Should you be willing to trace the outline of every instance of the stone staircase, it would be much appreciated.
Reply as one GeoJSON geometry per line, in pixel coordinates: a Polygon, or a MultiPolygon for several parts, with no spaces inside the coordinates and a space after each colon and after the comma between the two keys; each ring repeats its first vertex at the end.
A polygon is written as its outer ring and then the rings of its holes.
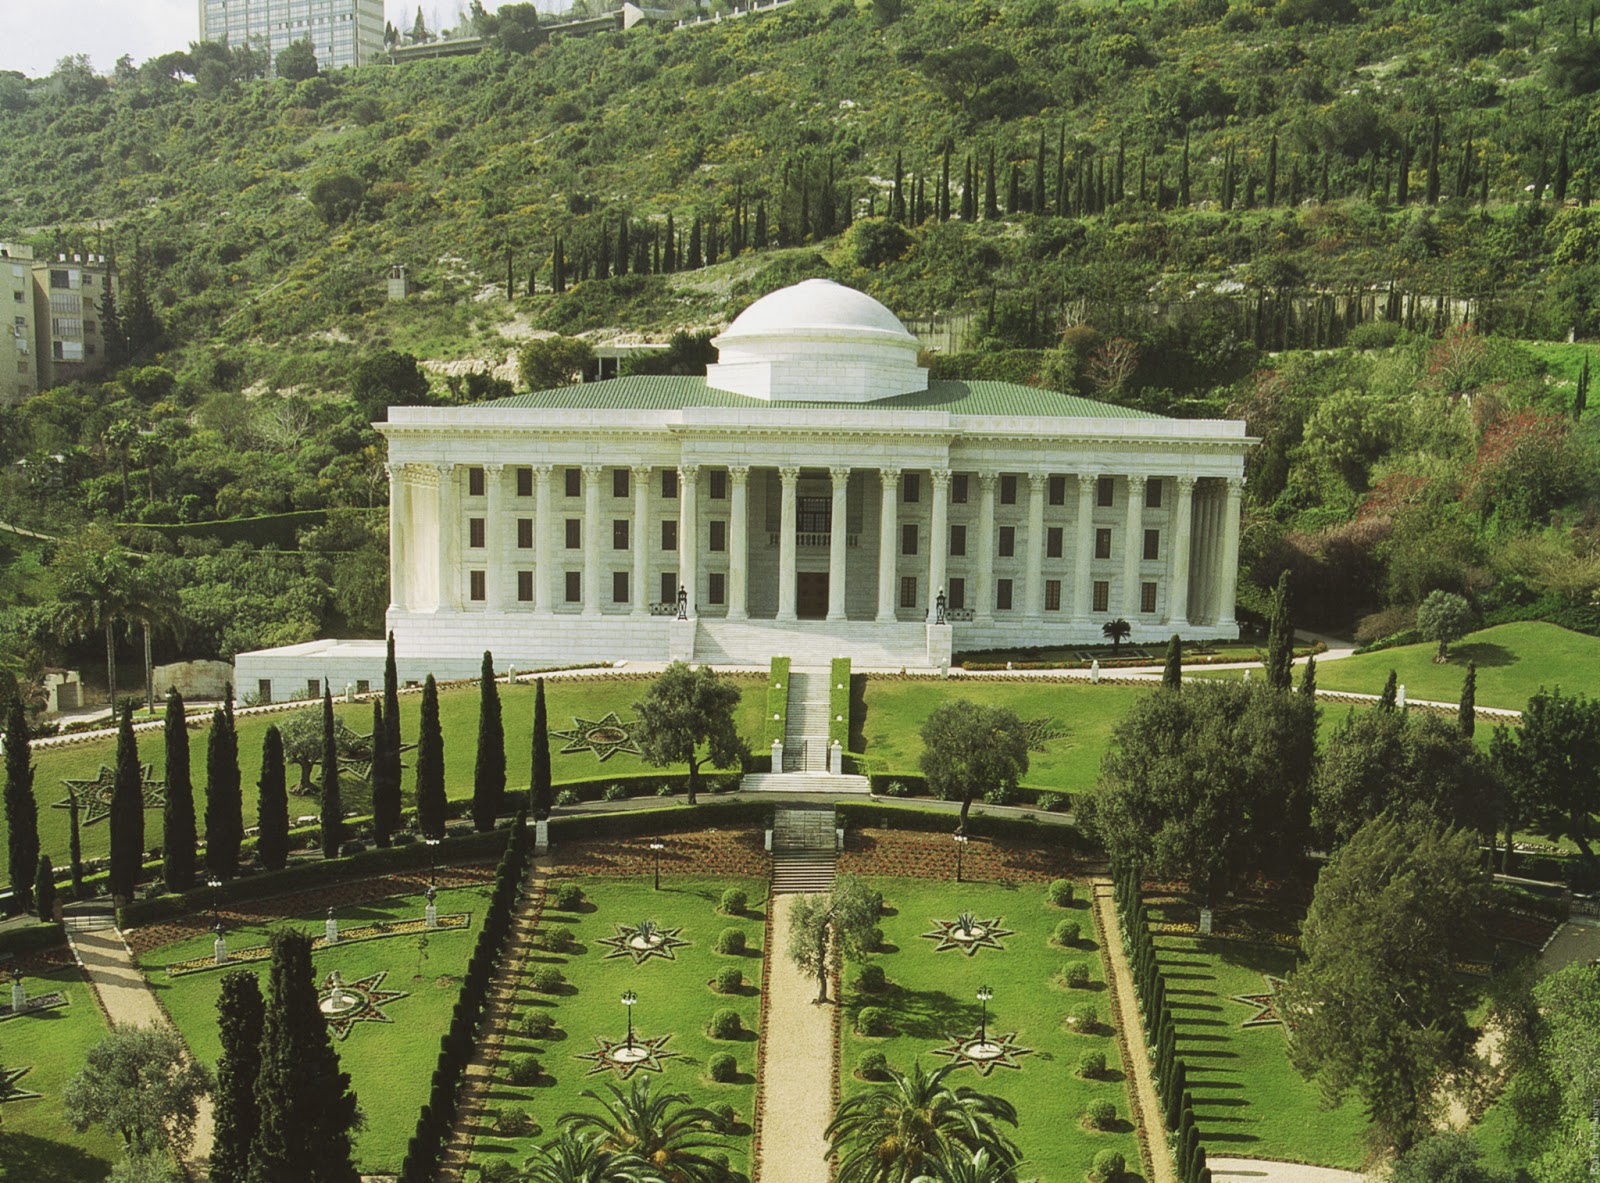
{"type": "Polygon", "coordinates": [[[841,794],[857,794],[866,795],[870,793],[870,782],[867,777],[856,775],[831,775],[824,773],[789,772],[778,774],[749,773],[742,778],[741,789],[746,792],[812,793],[832,795],[841,794]]]}
{"type": "Polygon", "coordinates": [[[68,931],[81,932],[92,932],[116,928],[116,911],[107,903],[77,903],[67,905],[63,910],[63,924],[68,931]]]}
{"type": "Polygon", "coordinates": [[[781,809],[776,811],[772,836],[772,889],[775,894],[790,893],[823,892],[830,890],[834,882],[836,861],[836,840],[835,817],[832,809],[781,809]]]}
{"type": "Polygon", "coordinates": [[[801,670],[790,667],[784,742],[784,772],[828,773],[830,687],[828,670],[801,670]]]}
{"type": "Polygon", "coordinates": [[[771,620],[734,621],[701,616],[696,625],[693,659],[696,663],[767,666],[773,654],[825,653],[851,657],[858,668],[928,668],[926,626],[921,622],[878,623],[869,621],[824,622],[820,621],[798,621],[781,624],[771,620]]]}

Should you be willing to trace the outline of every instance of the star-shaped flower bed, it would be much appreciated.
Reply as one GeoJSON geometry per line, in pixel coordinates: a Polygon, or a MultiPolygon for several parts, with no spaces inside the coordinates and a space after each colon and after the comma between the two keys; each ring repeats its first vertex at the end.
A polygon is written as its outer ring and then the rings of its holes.
{"type": "MultiPolygon", "coordinates": [[[[82,814],[82,825],[93,825],[109,816],[115,779],[115,771],[102,765],[95,779],[63,779],[62,783],[69,789],[69,798],[53,804],[53,808],[71,810],[74,797],[82,814]]],[[[148,764],[141,766],[141,791],[145,810],[159,810],[165,807],[165,781],[152,777],[153,767],[148,764]]]]}
{"type": "Polygon", "coordinates": [[[67,1005],[67,995],[59,991],[28,997],[21,1010],[14,1010],[10,1003],[10,992],[4,991],[5,1001],[0,1002],[0,1021],[28,1014],[60,1007],[67,1005]]]}
{"type": "Polygon", "coordinates": [[[328,974],[319,991],[319,1007],[334,1035],[341,1041],[347,1038],[354,1025],[359,1022],[393,1023],[383,1008],[389,1003],[407,997],[408,992],[386,991],[381,988],[388,971],[384,970],[350,983],[341,982],[337,973],[328,974]]]}
{"type": "Polygon", "coordinates": [[[949,1041],[946,1045],[933,1049],[932,1054],[951,1058],[957,1066],[974,1067],[982,1076],[987,1076],[997,1067],[1020,1069],[1018,1057],[1032,1053],[1034,1049],[1022,1046],[1017,1041],[1017,1032],[1000,1033],[974,1031],[967,1037],[948,1036],[949,1041]]]}
{"type": "Polygon", "coordinates": [[[624,1081],[637,1071],[663,1072],[663,1059],[676,1057],[677,1053],[664,1050],[671,1034],[648,1038],[635,1035],[631,1041],[619,1041],[595,1035],[596,1051],[579,1054],[574,1058],[592,1063],[585,1075],[593,1075],[613,1070],[624,1081]]]}
{"type": "Polygon", "coordinates": [[[1253,1008],[1255,1013],[1240,1024],[1245,1028],[1277,1025],[1282,1028],[1286,1037],[1292,1026],[1284,1017],[1278,1005],[1279,994],[1284,984],[1284,980],[1264,973],[1263,978],[1267,988],[1264,993],[1230,996],[1229,1001],[1253,1008]]]}
{"type": "Polygon", "coordinates": [[[550,730],[550,736],[566,741],[566,746],[559,750],[563,755],[589,751],[602,763],[618,752],[640,754],[630,730],[633,724],[624,721],[613,711],[597,721],[573,717],[573,728],[565,730],[550,730]]]}
{"type": "Polygon", "coordinates": [[[0,1103],[28,1099],[36,1099],[43,1095],[26,1089],[18,1083],[23,1076],[32,1070],[30,1065],[16,1068],[0,1068],[0,1103]]]}
{"type": "Polygon", "coordinates": [[[999,939],[1014,934],[1014,930],[1004,929],[1001,925],[1002,917],[979,920],[967,914],[955,920],[931,920],[934,930],[919,935],[923,938],[938,941],[935,952],[957,949],[973,957],[980,948],[1004,950],[999,939]]]}
{"type": "Polygon", "coordinates": [[[677,937],[683,927],[670,928],[660,927],[646,920],[638,925],[614,924],[618,935],[599,939],[597,943],[610,947],[611,951],[604,955],[606,959],[630,956],[636,966],[652,958],[675,961],[675,948],[688,946],[692,943],[677,937]]]}

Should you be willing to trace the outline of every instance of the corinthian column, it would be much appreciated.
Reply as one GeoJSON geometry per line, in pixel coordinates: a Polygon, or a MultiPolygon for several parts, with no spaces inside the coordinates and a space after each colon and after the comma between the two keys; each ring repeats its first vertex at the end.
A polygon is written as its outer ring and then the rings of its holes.
{"type": "Polygon", "coordinates": [[[1078,473],[1078,496],[1075,563],[1073,573],[1074,587],[1073,618],[1075,622],[1086,623],[1090,620],[1092,611],[1092,591],[1091,568],[1094,538],[1093,514],[1097,479],[1097,475],[1092,473],[1078,473]]]}
{"type": "Polygon", "coordinates": [[[603,466],[595,464],[582,465],[585,508],[582,530],[584,565],[582,579],[583,615],[590,617],[601,615],[600,563],[600,480],[604,470],[603,466]]]}
{"type": "Polygon", "coordinates": [[[632,614],[637,617],[648,617],[650,601],[649,576],[649,497],[653,469],[648,465],[636,465],[631,468],[631,475],[634,505],[632,528],[632,614]]]}
{"type": "Polygon", "coordinates": [[[404,464],[388,463],[386,467],[390,485],[389,496],[390,608],[403,610],[409,606],[408,574],[410,530],[409,505],[410,491],[406,480],[404,464]]]}
{"type": "Polygon", "coordinates": [[[826,620],[842,622],[846,617],[847,517],[847,493],[850,470],[848,466],[830,467],[831,494],[828,608],[826,620]]]}
{"type": "Polygon", "coordinates": [[[1039,619],[1043,613],[1044,514],[1046,489],[1049,478],[1047,473],[1036,472],[1029,475],[1029,498],[1027,528],[1027,562],[1024,604],[1026,617],[1039,619]]]}
{"type": "Polygon", "coordinates": [[[1190,539],[1192,526],[1193,498],[1197,479],[1189,475],[1177,478],[1178,500],[1172,530],[1171,551],[1171,569],[1168,593],[1168,624],[1181,631],[1188,626],[1188,601],[1190,557],[1190,539]]]}
{"type": "Polygon", "coordinates": [[[1142,516],[1145,496],[1146,477],[1142,475],[1130,475],[1127,479],[1127,498],[1123,584],[1123,617],[1131,622],[1135,620],[1140,607],[1140,564],[1142,560],[1143,542],[1142,516]]]}
{"type": "Polygon", "coordinates": [[[438,510],[438,601],[440,610],[452,610],[460,607],[460,572],[459,565],[461,518],[460,513],[460,497],[456,464],[438,464],[437,506],[438,510]]]}
{"type": "Polygon", "coordinates": [[[748,466],[729,466],[730,486],[728,620],[743,620],[748,618],[748,480],[750,470],[748,466]]]}
{"type": "Polygon", "coordinates": [[[552,506],[552,482],[553,466],[549,464],[534,465],[536,487],[535,516],[535,613],[548,614],[554,611],[554,565],[553,552],[555,523],[552,506]]]}
{"type": "Polygon", "coordinates": [[[895,468],[881,468],[880,472],[881,490],[877,622],[893,622],[896,618],[895,581],[898,537],[897,522],[897,492],[902,470],[895,468]]]}
{"type": "Polygon", "coordinates": [[[492,611],[504,610],[506,606],[506,584],[503,557],[503,527],[502,476],[504,468],[503,464],[484,464],[486,499],[485,540],[485,562],[486,608],[492,611]]]}
{"type": "Polygon", "coordinates": [[[948,508],[951,472],[947,469],[935,469],[931,471],[932,483],[932,517],[929,542],[929,579],[926,591],[928,609],[926,618],[931,622],[937,621],[937,601],[946,584],[949,541],[948,508]]]}
{"type": "Polygon", "coordinates": [[[781,505],[778,603],[777,620],[789,622],[797,621],[796,602],[797,558],[796,545],[798,467],[784,466],[779,469],[781,484],[781,505]]]}
{"type": "Polygon", "coordinates": [[[698,531],[697,524],[697,477],[700,466],[693,464],[684,464],[679,467],[679,486],[680,502],[678,539],[679,583],[687,591],[687,607],[690,617],[696,616],[698,591],[697,566],[698,531]]]}
{"type": "Polygon", "coordinates": [[[999,475],[994,472],[980,472],[979,477],[980,488],[979,531],[976,570],[977,580],[974,622],[984,624],[993,624],[993,571],[995,559],[994,521],[995,513],[995,490],[999,475]]]}
{"type": "Polygon", "coordinates": [[[1218,582],[1217,625],[1231,629],[1236,626],[1235,603],[1240,541],[1242,489],[1245,483],[1244,478],[1229,478],[1226,485],[1226,500],[1223,512],[1223,543],[1218,582]]]}

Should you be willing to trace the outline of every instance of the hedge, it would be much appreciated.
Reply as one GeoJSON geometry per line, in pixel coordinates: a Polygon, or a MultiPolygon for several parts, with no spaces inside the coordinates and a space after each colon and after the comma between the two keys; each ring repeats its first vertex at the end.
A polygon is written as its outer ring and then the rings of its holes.
{"type": "Polygon", "coordinates": [[[846,750],[849,746],[851,726],[851,659],[847,658],[833,658],[830,671],[829,720],[829,743],[837,742],[846,750]]]}
{"type": "Polygon", "coordinates": [[[763,733],[764,745],[770,754],[771,745],[776,740],[781,740],[785,737],[790,673],[790,659],[786,657],[774,657],[771,663],[763,722],[763,733]]]}
{"type": "MultiPolygon", "coordinates": [[[[688,775],[684,772],[623,774],[606,777],[593,777],[552,783],[553,793],[558,794],[570,790],[582,801],[600,801],[612,785],[620,784],[627,787],[629,797],[654,797],[662,787],[676,793],[686,791],[688,775]]],[[[723,793],[737,789],[743,773],[738,770],[701,772],[700,793],[723,793]]],[[[527,804],[527,789],[507,790],[504,796],[507,809],[521,809],[527,804]]]]}
{"type": "MultiPolygon", "coordinates": [[[[914,772],[867,772],[868,762],[858,759],[858,764],[869,778],[872,793],[879,796],[887,796],[887,789],[890,784],[898,782],[908,790],[907,797],[929,797],[930,793],[925,776],[914,772]]],[[[1022,807],[1036,808],[1039,797],[1050,795],[1065,798],[1070,809],[1073,794],[1064,788],[1047,786],[1018,785],[1012,804],[1022,807]]]]}
{"type": "Polygon", "coordinates": [[[0,930],[0,954],[20,955],[53,948],[66,942],[66,934],[62,925],[51,921],[0,930]]]}
{"type": "MultiPolygon", "coordinates": [[[[847,830],[872,827],[923,832],[946,833],[953,831],[957,818],[950,812],[925,809],[910,805],[850,801],[837,803],[834,808],[839,821],[847,830]]],[[[1066,848],[1084,851],[1096,849],[1075,825],[1040,822],[1030,814],[1013,817],[974,812],[969,819],[968,830],[979,836],[1023,839],[1034,843],[1049,842],[1053,836],[1066,848]]]]}
{"type": "Polygon", "coordinates": [[[676,806],[648,809],[552,817],[549,823],[550,840],[576,842],[717,827],[722,828],[740,825],[765,827],[769,825],[774,807],[772,802],[745,798],[705,801],[693,807],[676,806]]]}

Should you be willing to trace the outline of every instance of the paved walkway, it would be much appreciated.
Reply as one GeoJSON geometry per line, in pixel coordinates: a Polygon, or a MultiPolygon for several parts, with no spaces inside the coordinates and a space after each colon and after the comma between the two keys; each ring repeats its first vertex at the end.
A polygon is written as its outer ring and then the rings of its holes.
{"type": "Polygon", "coordinates": [[[762,1038],[765,1051],[760,1124],[762,1139],[754,1169],[755,1183],[816,1183],[831,1173],[826,1161],[830,1145],[823,1134],[832,1116],[831,1082],[834,1064],[833,1005],[816,1005],[816,986],[785,953],[796,894],[774,895],[769,905],[772,909],[771,948],[764,951],[764,987],[769,993],[762,1038]]]}
{"type": "MultiPolygon", "coordinates": [[[[114,1024],[141,1027],[172,1027],[117,929],[107,929],[86,932],[68,931],[69,940],[108,1019],[114,1024]]],[[[210,1096],[200,1102],[194,1129],[194,1138],[184,1165],[191,1180],[203,1181],[208,1178],[212,1136],[212,1105],[210,1096]]]]}
{"type": "Polygon", "coordinates": [[[1208,1165],[1212,1173],[1213,1183],[1365,1183],[1368,1177],[1358,1172],[1277,1161],[1240,1158],[1208,1158],[1208,1165]]]}
{"type": "MultiPolygon", "coordinates": [[[[1102,875],[1091,879],[1093,903],[1112,980],[1117,1021],[1125,1035],[1130,1063],[1124,1066],[1132,1074],[1133,1086],[1129,1094],[1138,1111],[1132,1116],[1150,1156],[1154,1183],[1177,1183],[1178,1174],[1162,1119],[1163,1111],[1152,1075],[1150,1055],[1140,1015],[1130,966],[1121,936],[1112,881],[1102,875]]],[[[1222,1178],[1213,1167],[1213,1183],[1222,1178]]]]}

